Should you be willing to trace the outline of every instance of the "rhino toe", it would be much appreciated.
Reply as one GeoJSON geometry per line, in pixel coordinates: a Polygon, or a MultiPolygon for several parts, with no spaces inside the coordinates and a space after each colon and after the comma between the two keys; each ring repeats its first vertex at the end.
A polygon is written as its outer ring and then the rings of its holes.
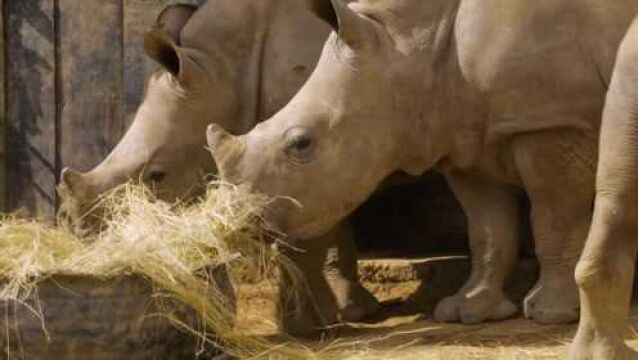
{"type": "Polygon", "coordinates": [[[436,322],[447,323],[458,322],[460,318],[459,313],[460,306],[461,300],[460,296],[456,295],[445,298],[439,302],[435,309],[434,314],[434,319],[436,322]]]}
{"type": "Polygon", "coordinates": [[[561,291],[559,287],[549,287],[539,283],[528,295],[524,302],[524,311],[525,317],[534,321],[540,324],[561,324],[576,322],[580,316],[578,294],[577,289],[569,290],[565,285],[561,291]]]}

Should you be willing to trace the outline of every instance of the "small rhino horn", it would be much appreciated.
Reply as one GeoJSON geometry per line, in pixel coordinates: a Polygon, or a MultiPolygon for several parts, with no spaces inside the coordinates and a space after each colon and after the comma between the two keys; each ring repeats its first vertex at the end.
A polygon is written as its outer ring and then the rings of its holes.
{"type": "Polygon", "coordinates": [[[61,173],[60,182],[61,186],[67,189],[72,193],[76,193],[81,186],[84,180],[84,176],[83,174],[68,167],[63,169],[61,173]]]}
{"type": "Polygon", "coordinates": [[[241,139],[229,133],[220,126],[216,124],[211,124],[207,129],[206,136],[209,149],[215,161],[221,176],[223,177],[226,170],[231,166],[232,159],[237,159],[243,148],[241,139]]]}

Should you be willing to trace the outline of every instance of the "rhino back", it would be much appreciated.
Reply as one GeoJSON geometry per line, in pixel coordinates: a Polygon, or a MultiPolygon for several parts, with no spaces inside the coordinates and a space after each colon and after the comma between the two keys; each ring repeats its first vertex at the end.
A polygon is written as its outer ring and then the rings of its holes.
{"type": "Polygon", "coordinates": [[[597,130],[613,58],[605,55],[606,51],[599,51],[617,46],[623,32],[614,30],[628,25],[631,20],[630,14],[638,10],[638,3],[629,3],[624,0],[612,0],[610,8],[623,8],[624,12],[611,13],[603,6],[595,6],[598,0],[543,1],[503,0],[478,1],[474,0],[463,0],[458,13],[455,33],[458,49],[458,61],[461,73],[482,100],[487,119],[487,139],[496,140],[505,135],[562,127],[597,130]],[[589,41],[586,34],[595,32],[602,28],[610,29],[589,41]]]}

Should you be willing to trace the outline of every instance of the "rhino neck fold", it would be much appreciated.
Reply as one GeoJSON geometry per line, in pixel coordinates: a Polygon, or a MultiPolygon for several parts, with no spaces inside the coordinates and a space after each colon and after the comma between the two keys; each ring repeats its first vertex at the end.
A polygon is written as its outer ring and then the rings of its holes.
{"type": "Polygon", "coordinates": [[[199,51],[207,56],[210,60],[205,66],[213,78],[221,79],[235,94],[234,114],[228,114],[227,123],[220,123],[233,134],[244,134],[256,124],[260,110],[260,85],[263,68],[263,54],[272,10],[276,12],[278,0],[218,0],[206,2],[188,23],[182,32],[182,47],[199,51]]]}
{"type": "MultiPolygon", "coordinates": [[[[457,127],[469,117],[475,116],[465,107],[459,105],[474,102],[475,97],[464,82],[458,66],[456,43],[454,37],[456,16],[461,1],[435,0],[419,3],[419,10],[409,14],[393,13],[396,18],[384,19],[387,31],[391,34],[399,51],[411,59],[405,68],[411,68],[413,72],[410,76],[416,82],[403,91],[415,94],[407,114],[403,112],[404,118],[409,119],[405,137],[412,146],[406,148],[402,170],[412,175],[417,176],[456,157],[459,138],[469,134],[458,134],[457,127]],[[425,16],[430,20],[423,22],[427,25],[419,28],[416,24],[425,16]],[[402,23],[400,19],[408,19],[407,23],[402,23]],[[414,26],[410,25],[411,20],[415,21],[414,26]]],[[[477,134],[470,134],[469,142],[473,142],[477,134]]]]}
{"type": "Polygon", "coordinates": [[[257,101],[259,105],[258,120],[262,121],[271,117],[285,106],[297,93],[305,83],[314,69],[319,59],[325,42],[332,29],[309,10],[305,0],[279,0],[268,10],[268,27],[262,48],[261,69],[259,81],[260,97],[257,101]]]}
{"type": "Polygon", "coordinates": [[[245,69],[242,70],[240,98],[244,100],[239,107],[239,120],[233,134],[244,134],[251,130],[256,124],[269,118],[285,106],[296,94],[306,81],[318,61],[323,45],[331,30],[325,23],[310,12],[304,1],[294,0],[265,0],[254,6],[256,19],[252,27],[251,46],[247,49],[245,69]]]}
{"type": "Polygon", "coordinates": [[[444,173],[454,168],[470,168],[475,167],[486,144],[486,115],[481,94],[466,79],[460,67],[455,29],[457,15],[461,1],[433,0],[429,5],[438,9],[438,13],[428,31],[424,31],[420,39],[406,37],[402,38],[404,44],[419,44],[423,49],[420,58],[425,61],[415,66],[420,77],[429,80],[419,89],[413,90],[422,97],[417,101],[417,117],[413,119],[413,131],[407,135],[414,145],[409,153],[418,155],[409,155],[403,170],[413,175],[419,175],[430,169],[434,168],[444,173]]]}
{"type": "MultiPolygon", "coordinates": [[[[260,10],[261,16],[258,16],[261,20],[254,30],[252,45],[248,57],[248,67],[241,84],[241,92],[240,99],[245,99],[245,103],[240,103],[238,121],[232,132],[235,135],[248,133],[259,121],[264,120],[260,118],[261,109],[262,86],[264,66],[264,56],[265,48],[269,31],[269,20],[274,6],[267,6],[260,10]]],[[[262,1],[262,3],[276,3],[279,1],[262,1]]]]}

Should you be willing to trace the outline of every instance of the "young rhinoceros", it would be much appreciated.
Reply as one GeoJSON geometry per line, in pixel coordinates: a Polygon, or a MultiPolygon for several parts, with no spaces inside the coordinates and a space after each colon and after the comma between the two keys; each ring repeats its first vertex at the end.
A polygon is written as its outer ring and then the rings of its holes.
{"type": "Polygon", "coordinates": [[[638,54],[638,17],[629,30],[620,48],[608,93],[602,123],[599,163],[596,184],[596,197],[592,225],[586,245],[576,271],[576,278],[581,288],[581,317],[579,329],[571,347],[570,360],[605,360],[638,359],[638,354],[624,344],[625,335],[630,332],[627,324],[638,245],[638,54]]]}
{"type": "MultiPolygon", "coordinates": [[[[101,194],[130,179],[141,179],[152,187],[158,198],[170,201],[195,197],[202,193],[204,176],[216,172],[206,149],[205,129],[210,122],[216,123],[236,134],[244,133],[285,105],[302,85],[315,65],[330,29],[307,9],[304,3],[296,0],[211,0],[199,8],[181,5],[169,7],[159,16],[159,28],[145,34],[145,49],[148,55],[162,66],[162,70],[153,75],[148,84],[146,95],[129,130],[111,154],[94,169],[84,174],[65,168],[61,178],[62,207],[72,218],[86,220],[81,216],[101,194]]],[[[377,309],[379,303],[358,283],[354,247],[350,238],[336,238],[344,229],[337,229],[328,236],[330,243],[317,250],[325,254],[324,259],[308,259],[305,253],[285,249],[306,275],[309,289],[314,299],[306,299],[299,312],[295,304],[286,300],[290,294],[281,294],[282,328],[292,333],[301,334],[335,322],[339,319],[354,321],[377,309]]],[[[281,288],[290,289],[290,284],[283,283],[281,288]]]]}
{"type": "Polygon", "coordinates": [[[416,176],[433,167],[443,171],[468,216],[473,267],[471,276],[457,294],[442,301],[435,310],[435,320],[470,323],[513,317],[518,308],[503,294],[503,284],[517,256],[520,193],[526,192],[531,202],[536,252],[541,268],[539,280],[524,301],[525,316],[541,323],[571,322],[578,318],[578,290],[572,274],[587,234],[593,196],[599,117],[617,46],[638,7],[638,2],[622,0],[573,0],[551,1],[504,0],[364,0],[345,4],[338,0],[315,0],[315,12],[333,27],[318,64],[307,83],[284,109],[243,137],[232,136],[213,124],[208,128],[208,141],[221,175],[230,181],[250,184],[254,191],[279,196],[280,201],[272,205],[272,220],[293,237],[312,239],[325,232],[359,206],[386,177],[399,169],[416,176]]]}

